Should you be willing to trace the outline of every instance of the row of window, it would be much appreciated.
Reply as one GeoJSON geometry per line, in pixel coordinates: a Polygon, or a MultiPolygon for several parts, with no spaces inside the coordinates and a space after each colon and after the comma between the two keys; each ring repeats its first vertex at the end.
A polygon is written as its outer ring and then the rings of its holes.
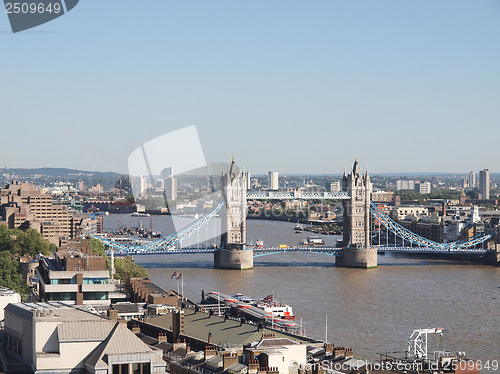
{"type": "Polygon", "coordinates": [[[112,373],[115,374],[128,374],[130,373],[129,368],[130,365],[132,370],[131,372],[134,374],[150,374],[151,370],[150,363],[134,363],[128,364],[113,364],[112,367],[112,373]]]}
{"type": "MultiPolygon", "coordinates": [[[[83,284],[108,284],[110,279],[106,278],[83,278],[83,284]]],[[[72,278],[62,279],[51,279],[50,282],[51,285],[68,284],[77,284],[76,280],[76,276],[72,278]]]]}

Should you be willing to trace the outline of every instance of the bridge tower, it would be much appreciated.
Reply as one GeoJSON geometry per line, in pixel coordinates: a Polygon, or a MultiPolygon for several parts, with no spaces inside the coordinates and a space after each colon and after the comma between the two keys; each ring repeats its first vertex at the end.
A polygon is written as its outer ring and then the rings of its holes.
{"type": "Polygon", "coordinates": [[[220,249],[214,253],[214,267],[221,269],[236,269],[240,270],[253,268],[253,249],[246,249],[246,219],[247,201],[246,197],[247,185],[247,177],[245,171],[241,172],[235,163],[233,158],[231,165],[227,173],[223,171],[221,177],[221,187],[224,197],[226,210],[221,216],[221,242],[220,249]]]}
{"type": "Polygon", "coordinates": [[[370,237],[370,206],[372,187],[367,169],[364,175],[360,172],[360,168],[356,157],[352,170],[348,176],[345,170],[342,181],[342,186],[343,190],[349,193],[351,199],[343,200],[343,250],[342,257],[337,257],[336,264],[343,267],[366,268],[372,268],[377,267],[377,252],[375,248],[371,248],[370,237]]]}

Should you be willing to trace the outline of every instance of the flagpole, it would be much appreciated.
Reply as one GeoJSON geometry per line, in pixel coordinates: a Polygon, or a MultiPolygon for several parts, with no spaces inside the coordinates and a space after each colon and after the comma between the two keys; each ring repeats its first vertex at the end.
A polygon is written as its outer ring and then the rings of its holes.
{"type": "MultiPolygon", "coordinates": [[[[179,280],[177,277],[177,298],[179,302],[179,300],[179,280]]],[[[179,305],[179,304],[178,302],[178,307],[179,305]]]]}
{"type": "Polygon", "coordinates": [[[181,290],[182,298],[183,302],[185,300],[184,295],[183,280],[184,279],[182,275],[181,280],[181,290]]]}

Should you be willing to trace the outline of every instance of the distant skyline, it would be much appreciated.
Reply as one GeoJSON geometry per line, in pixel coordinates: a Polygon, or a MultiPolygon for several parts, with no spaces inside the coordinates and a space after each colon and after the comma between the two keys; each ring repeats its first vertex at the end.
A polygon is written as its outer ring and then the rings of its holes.
{"type": "Polygon", "coordinates": [[[339,1],[226,1],[140,2],[109,0],[105,2],[86,1],[61,18],[31,30],[12,35],[5,11],[0,12],[0,40],[3,72],[0,91],[1,127],[0,167],[19,168],[56,167],[126,173],[129,154],[145,142],[176,129],[196,125],[207,162],[229,162],[233,153],[237,163],[255,174],[266,174],[270,169],[285,174],[341,174],[345,165],[350,168],[355,158],[373,174],[402,173],[466,173],[488,168],[492,174],[500,171],[500,2],[493,0],[475,2],[456,0],[407,2],[384,0],[373,2],[339,1]]]}

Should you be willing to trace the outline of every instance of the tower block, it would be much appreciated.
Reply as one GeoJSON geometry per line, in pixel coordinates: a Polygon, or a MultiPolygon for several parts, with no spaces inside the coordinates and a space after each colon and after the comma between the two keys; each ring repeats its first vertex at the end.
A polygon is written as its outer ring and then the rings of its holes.
{"type": "Polygon", "coordinates": [[[342,257],[337,257],[336,264],[341,267],[362,268],[373,268],[377,267],[377,252],[375,248],[371,248],[370,237],[370,206],[372,187],[368,171],[363,175],[360,171],[359,165],[356,158],[353,166],[352,171],[348,176],[345,170],[342,181],[342,189],[349,193],[351,199],[343,200],[343,250],[342,257]]]}
{"type": "Polygon", "coordinates": [[[233,159],[231,165],[227,173],[223,171],[221,177],[221,184],[225,202],[226,211],[221,216],[221,242],[220,249],[214,253],[214,267],[220,269],[233,269],[240,270],[253,268],[253,249],[246,249],[246,213],[247,207],[246,192],[247,186],[246,173],[240,171],[233,159]]]}

